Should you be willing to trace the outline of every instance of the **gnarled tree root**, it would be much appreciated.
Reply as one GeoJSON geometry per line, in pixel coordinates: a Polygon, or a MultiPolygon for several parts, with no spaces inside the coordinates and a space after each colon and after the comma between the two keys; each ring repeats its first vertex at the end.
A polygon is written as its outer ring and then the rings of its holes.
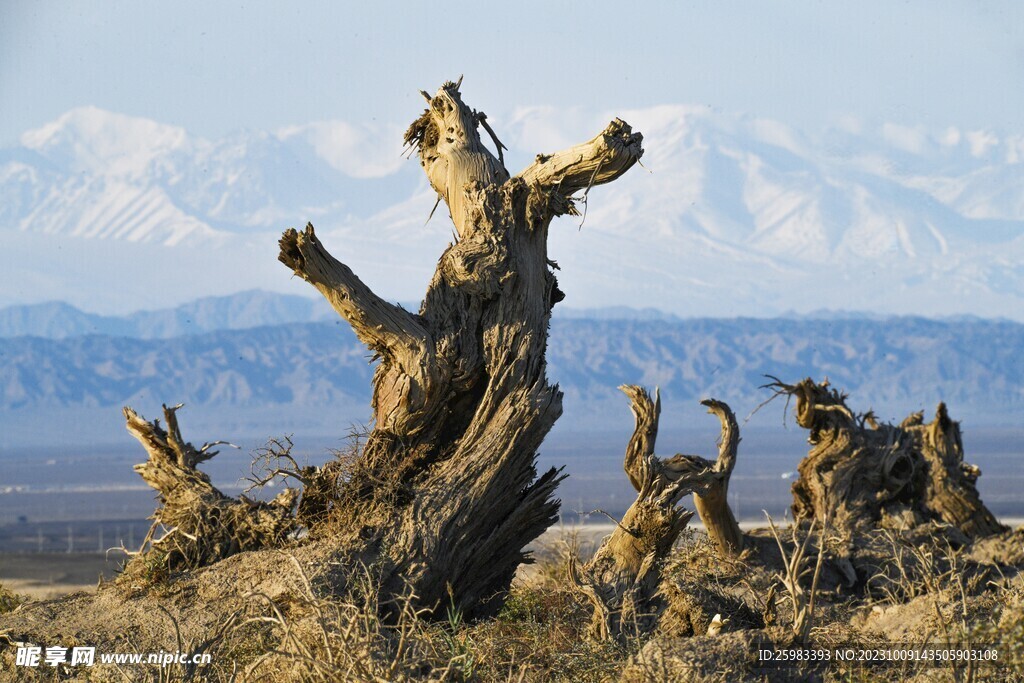
{"type": "Polygon", "coordinates": [[[269,502],[254,501],[243,496],[237,500],[225,495],[213,486],[208,476],[197,468],[198,464],[213,457],[217,452],[210,449],[218,443],[206,444],[198,449],[182,438],[176,413],[181,406],[167,407],[163,407],[167,430],[161,428],[159,420],[147,421],[130,408],[124,407],[127,429],[145,448],[149,460],[134,467],[146,483],[159,493],[160,506],[153,515],[154,524],[143,544],[143,553],[157,553],[168,570],[193,569],[211,564],[239,552],[277,546],[296,525],[293,510],[298,494],[296,489],[287,489],[269,502]],[[160,538],[152,538],[161,526],[164,532],[160,538]]]}

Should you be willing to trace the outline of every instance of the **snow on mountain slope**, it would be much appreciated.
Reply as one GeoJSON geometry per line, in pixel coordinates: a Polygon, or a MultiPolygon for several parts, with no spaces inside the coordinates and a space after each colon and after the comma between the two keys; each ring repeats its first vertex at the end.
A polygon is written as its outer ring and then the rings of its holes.
{"type": "Polygon", "coordinates": [[[275,228],[299,215],[336,221],[379,208],[366,200],[386,201],[396,188],[407,195],[414,186],[407,172],[403,182],[379,182],[381,177],[395,174],[401,161],[399,140],[391,147],[372,137],[375,131],[339,122],[324,122],[273,133],[244,131],[215,142],[189,136],[184,129],[85,106],[71,111],[52,122],[22,135],[21,147],[0,153],[0,198],[5,206],[0,228],[168,244],[222,242],[223,233],[275,228]],[[376,157],[386,149],[388,166],[354,168],[361,152],[376,157]],[[347,166],[338,160],[350,159],[347,166]]]}
{"type": "Polygon", "coordinates": [[[173,152],[192,149],[193,145],[187,133],[183,128],[162,124],[151,120],[123,115],[88,106],[71,110],[54,121],[24,133],[21,137],[22,146],[36,152],[58,167],[72,173],[93,173],[111,176],[146,177],[158,172],[162,162],[173,152]]]}
{"type": "MultiPolygon", "coordinates": [[[[966,313],[1024,318],[1024,137],[980,131],[933,131],[891,124],[870,128],[854,121],[812,138],[777,122],[713,111],[706,107],[667,105],[622,113],[530,107],[491,120],[509,150],[508,165],[515,172],[536,154],[566,147],[602,129],[612,116],[620,115],[645,135],[644,166],[589,194],[584,219],[561,218],[552,225],[551,254],[563,267],[558,276],[573,306],[652,305],[677,313],[767,315],[824,308],[931,314],[966,313]]],[[[278,230],[313,220],[326,244],[370,284],[395,299],[417,299],[452,233],[444,207],[424,226],[434,199],[415,163],[400,158],[400,127],[319,121],[271,132],[243,131],[218,141],[195,138],[181,128],[83,107],[24,135],[20,147],[0,151],[0,231],[18,231],[18,276],[38,283],[33,300],[66,299],[95,311],[86,301],[126,287],[118,273],[132,271],[131,287],[144,291],[166,282],[170,271],[184,298],[260,287],[284,292],[286,275],[272,260],[278,230]],[[102,239],[111,244],[85,284],[62,273],[90,271],[83,263],[60,263],[57,274],[32,271],[33,256],[65,241],[72,252],[93,253],[83,245],[102,239]],[[136,268],[130,243],[169,249],[164,267],[136,268]]],[[[13,294],[15,286],[0,279],[0,303],[30,303],[13,294]]],[[[160,305],[175,304],[168,293],[160,305]]]]}
{"type": "Polygon", "coordinates": [[[186,243],[196,244],[223,243],[223,235],[200,219],[185,212],[159,186],[139,184],[113,177],[81,177],[70,176],[52,184],[30,210],[19,218],[19,228],[47,234],[59,234],[90,238],[111,238],[134,242],[157,242],[170,246],[186,243]]]}
{"type": "MultiPolygon", "coordinates": [[[[818,307],[941,315],[955,311],[1021,317],[1022,272],[1019,264],[1024,254],[1024,212],[995,219],[965,215],[901,175],[871,173],[852,155],[837,157],[780,124],[750,118],[726,116],[695,107],[662,107],[622,114],[645,134],[644,166],[618,180],[613,191],[598,187],[591,193],[589,210],[579,236],[553,230],[552,253],[562,265],[567,294],[590,293],[587,305],[620,301],[627,290],[638,301],[660,300],[660,307],[686,314],[769,314],[784,311],[783,300],[802,312],[818,307]],[[600,276],[580,277],[582,269],[600,276]]],[[[519,147],[558,138],[548,121],[552,113],[531,109],[518,115],[519,147]]]]}
{"type": "MultiPolygon", "coordinates": [[[[936,197],[895,178],[869,173],[820,153],[795,133],[776,123],[712,115],[687,107],[628,112],[625,116],[644,132],[648,151],[643,161],[651,174],[633,173],[619,181],[610,200],[597,202],[590,218],[593,224],[630,232],[647,225],[650,237],[671,238],[685,231],[697,232],[711,240],[775,257],[819,264],[846,258],[873,259],[890,255],[902,258],[943,254],[951,247],[965,247],[984,237],[993,227],[970,219],[995,217],[986,215],[965,216],[936,197]]],[[[1018,216],[999,215],[1017,224],[1000,233],[1005,237],[1024,234],[1024,210],[1018,216]]]]}

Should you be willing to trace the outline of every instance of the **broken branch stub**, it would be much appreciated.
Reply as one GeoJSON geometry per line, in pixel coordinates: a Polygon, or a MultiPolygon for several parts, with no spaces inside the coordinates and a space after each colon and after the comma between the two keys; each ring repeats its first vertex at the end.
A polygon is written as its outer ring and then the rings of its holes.
{"type": "Polygon", "coordinates": [[[633,132],[630,126],[620,119],[614,119],[605,129],[591,140],[571,148],[550,155],[540,154],[534,162],[520,173],[519,177],[529,184],[549,189],[555,188],[567,198],[578,191],[608,182],[622,174],[638,161],[642,153],[642,134],[633,132]]]}
{"type": "Polygon", "coordinates": [[[614,180],[640,158],[642,137],[617,121],[593,140],[551,157],[544,166],[513,177],[482,142],[481,131],[498,140],[485,117],[463,103],[459,83],[448,82],[428,99],[428,108],[408,129],[405,140],[417,153],[431,186],[447,204],[458,237],[442,254],[419,311],[416,315],[382,300],[322,246],[312,227],[284,232],[279,259],[323,294],[381,360],[373,379],[373,429],[342,493],[347,518],[360,537],[377,539],[383,555],[385,589],[399,595],[410,586],[427,609],[452,604],[469,617],[498,607],[517,567],[527,556],[522,549],[556,519],[559,502],[552,497],[561,475],[553,469],[537,477],[534,458],[541,442],[561,413],[561,392],[547,381],[545,354],[551,308],[563,298],[546,252],[550,220],[571,210],[571,192],[614,180]]]}
{"type": "Polygon", "coordinates": [[[295,525],[293,510],[298,494],[296,489],[287,489],[269,502],[252,501],[243,496],[239,500],[226,496],[213,486],[208,476],[195,466],[217,454],[210,443],[198,449],[182,438],[176,414],[181,405],[170,407],[164,405],[163,411],[167,429],[161,427],[158,420],[148,422],[129,407],[123,409],[127,430],[142,444],[148,455],[147,462],[133,466],[146,483],[158,492],[160,504],[153,516],[154,523],[141,551],[160,551],[168,569],[192,569],[207,565],[239,552],[279,545],[295,525]],[[165,528],[162,538],[151,540],[159,525],[165,528]]]}
{"type": "Polygon", "coordinates": [[[723,555],[738,556],[743,548],[743,535],[728,502],[728,491],[731,474],[735,465],[737,452],[740,439],[738,425],[734,414],[726,403],[713,399],[707,399],[700,402],[708,408],[708,412],[717,416],[721,423],[721,433],[718,458],[711,466],[714,475],[703,490],[694,492],[694,505],[710,537],[723,555]]]}
{"type": "Polygon", "coordinates": [[[959,529],[972,539],[998,534],[1008,530],[1007,526],[1002,525],[981,501],[976,485],[981,472],[978,466],[964,462],[963,446],[959,423],[949,418],[945,402],[937,406],[935,417],[931,423],[906,427],[914,436],[925,462],[926,476],[923,495],[929,509],[943,520],[959,529]]]}

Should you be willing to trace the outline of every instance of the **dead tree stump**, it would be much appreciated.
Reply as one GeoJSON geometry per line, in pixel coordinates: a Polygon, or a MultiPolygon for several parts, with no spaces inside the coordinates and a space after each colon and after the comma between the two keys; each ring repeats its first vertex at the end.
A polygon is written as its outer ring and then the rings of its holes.
{"type": "Polygon", "coordinates": [[[678,455],[664,461],[654,454],[661,406],[657,390],[653,400],[645,389],[634,385],[619,387],[630,399],[636,427],[626,449],[624,470],[639,495],[587,565],[580,568],[570,560],[569,577],[574,586],[586,595],[594,609],[590,635],[603,641],[646,633],[654,626],[663,607],[660,603],[661,566],[682,530],[694,515],[675,504],[688,493],[702,496],[703,520],[721,552],[732,555],[742,549],[742,535],[727,502],[728,480],[734,465],[739,436],[735,418],[727,405],[714,399],[701,402],[722,420],[722,436],[718,461],[713,462],[696,456],[678,455]]]}
{"type": "Polygon", "coordinates": [[[555,521],[559,504],[552,496],[561,476],[554,468],[537,477],[534,458],[543,439],[561,413],[561,392],[547,380],[545,354],[551,308],[562,298],[547,251],[548,224],[555,216],[575,212],[572,194],[618,178],[640,158],[642,137],[617,119],[590,141],[559,153],[541,155],[518,175],[511,178],[501,159],[501,147],[482,114],[469,108],[462,100],[458,83],[448,82],[428,99],[428,108],[409,128],[405,141],[416,150],[433,189],[448,206],[456,238],[443,253],[418,314],[382,300],[324,248],[310,224],[304,231],[287,230],[280,241],[280,261],[319,290],[380,360],[373,381],[373,425],[361,457],[341,494],[348,511],[347,532],[370,541],[382,554],[385,588],[397,594],[410,585],[425,608],[451,604],[468,615],[485,613],[499,605],[519,564],[528,558],[522,549],[555,521]],[[481,124],[497,144],[497,158],[481,143],[481,124]]]}
{"type": "Polygon", "coordinates": [[[213,486],[208,476],[196,466],[218,454],[210,448],[223,442],[205,444],[198,449],[182,438],[175,412],[182,406],[164,407],[163,412],[167,427],[163,430],[158,420],[149,422],[127,407],[123,410],[128,431],[142,444],[148,455],[148,460],[134,467],[146,483],[158,492],[160,504],[152,518],[154,522],[143,544],[143,551],[159,553],[168,570],[187,570],[207,565],[239,552],[277,546],[296,525],[293,510],[298,493],[295,489],[287,489],[270,502],[252,501],[243,496],[239,499],[228,497],[213,486]],[[152,538],[162,528],[162,537],[152,538]]]}
{"type": "MultiPolygon", "coordinates": [[[[182,439],[172,408],[165,411],[168,431],[126,409],[128,428],[145,446],[150,459],[136,469],[162,496],[156,519],[174,532],[153,542],[183,569],[213,564],[203,572],[180,572],[158,590],[142,585],[139,596],[112,589],[35,605],[0,619],[0,638],[58,644],[88,633],[91,642],[118,643],[128,622],[143,642],[166,649],[175,645],[156,609],[169,604],[173,619],[188,621],[196,638],[214,637],[215,624],[230,621],[253,592],[284,601],[293,587],[278,582],[281,572],[314,568],[316,592],[338,591],[358,572],[373,572],[379,605],[393,605],[411,594],[418,614],[454,609],[468,618],[493,612],[501,605],[518,565],[529,559],[524,548],[557,519],[559,470],[535,471],[537,449],[561,412],[561,392],[547,381],[545,355],[551,308],[562,298],[547,251],[548,226],[556,215],[576,214],[573,195],[620,177],[643,155],[642,136],[618,118],[590,141],[554,154],[542,154],[516,177],[505,170],[499,143],[484,116],[462,102],[458,82],[442,85],[406,134],[438,196],[449,207],[456,237],[442,254],[418,314],[383,300],[323,247],[311,224],[302,231],[286,230],[280,241],[279,261],[322,293],[379,361],[373,380],[372,428],[360,453],[322,468],[299,468],[284,447],[269,454],[307,487],[296,510],[294,492],[268,503],[231,499],[216,490],[196,465],[214,454],[206,447],[196,449],[182,439]],[[306,542],[291,549],[301,560],[270,551],[219,561],[236,552],[270,546],[299,523],[309,534],[306,542]],[[112,627],[96,625],[95,615],[110,612],[126,616],[112,627]],[[496,142],[497,158],[481,143],[480,126],[496,142]],[[203,585],[209,610],[195,610],[196,590],[203,585]]],[[[670,526],[679,526],[680,514],[669,512],[670,526]]]]}
{"type": "Polygon", "coordinates": [[[871,412],[857,416],[846,405],[846,395],[830,387],[827,382],[819,384],[808,378],[792,386],[777,381],[769,386],[781,393],[796,397],[796,423],[809,430],[810,451],[798,466],[799,477],[793,485],[793,513],[796,518],[812,518],[822,522],[831,514],[832,528],[850,544],[858,532],[874,527],[884,515],[899,516],[905,513],[920,521],[936,520],[952,525],[972,539],[993,535],[1007,530],[982,503],[975,484],[981,472],[976,466],[965,463],[959,424],[949,418],[945,404],[940,403],[934,421],[924,424],[922,412],[913,414],[899,425],[879,423],[871,412]]]}

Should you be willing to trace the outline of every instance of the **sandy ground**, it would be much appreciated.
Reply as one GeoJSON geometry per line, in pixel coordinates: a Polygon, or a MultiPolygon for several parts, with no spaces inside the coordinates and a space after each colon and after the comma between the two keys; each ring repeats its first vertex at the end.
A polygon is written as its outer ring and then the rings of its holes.
{"type": "MultiPolygon", "coordinates": [[[[113,579],[124,556],[112,551],[108,558],[102,553],[46,553],[0,554],[0,584],[18,594],[37,600],[54,598],[73,592],[95,590],[101,575],[106,579],[113,579]]],[[[547,553],[557,554],[574,536],[583,557],[589,556],[614,528],[614,524],[608,523],[580,525],[555,525],[529,547],[538,555],[547,553]]],[[[519,579],[528,581],[534,574],[534,565],[522,565],[517,575],[519,579]]],[[[1000,520],[1014,529],[1024,524],[1024,519],[1013,518],[1000,520]]],[[[739,525],[745,530],[766,526],[762,523],[745,520],[739,525]]],[[[703,531],[701,524],[689,525],[703,531]]]]}
{"type": "MultiPolygon", "coordinates": [[[[19,595],[35,600],[51,599],[74,592],[95,590],[101,575],[106,579],[113,579],[124,555],[112,552],[108,558],[101,552],[87,553],[0,553],[0,585],[19,595]]],[[[558,552],[560,547],[575,534],[581,550],[585,556],[593,552],[604,537],[613,531],[614,526],[611,522],[604,524],[589,524],[581,526],[554,526],[529,547],[537,554],[558,552]]],[[[528,580],[533,574],[531,565],[523,565],[520,569],[519,577],[528,580]]]]}

